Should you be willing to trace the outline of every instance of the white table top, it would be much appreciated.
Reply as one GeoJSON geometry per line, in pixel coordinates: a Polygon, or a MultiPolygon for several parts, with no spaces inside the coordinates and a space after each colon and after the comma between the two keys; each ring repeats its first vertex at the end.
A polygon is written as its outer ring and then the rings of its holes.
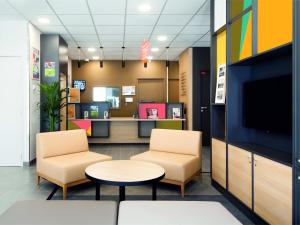
{"type": "Polygon", "coordinates": [[[155,180],[164,175],[165,171],[161,166],[151,163],[142,161],[132,160],[113,160],[111,161],[107,161],[101,162],[91,165],[86,168],[85,173],[96,180],[103,181],[121,183],[127,183],[125,184],[144,182],[155,180]]]}

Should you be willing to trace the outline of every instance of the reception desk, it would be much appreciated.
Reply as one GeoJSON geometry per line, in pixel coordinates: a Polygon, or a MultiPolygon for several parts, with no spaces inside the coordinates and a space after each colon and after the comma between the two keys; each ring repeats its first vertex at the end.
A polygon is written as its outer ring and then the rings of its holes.
{"type": "Polygon", "coordinates": [[[86,129],[89,141],[89,143],[149,143],[149,139],[151,132],[152,128],[173,129],[184,129],[184,125],[185,119],[141,119],[129,117],[114,117],[107,119],[69,119],[69,129],[86,129]]]}

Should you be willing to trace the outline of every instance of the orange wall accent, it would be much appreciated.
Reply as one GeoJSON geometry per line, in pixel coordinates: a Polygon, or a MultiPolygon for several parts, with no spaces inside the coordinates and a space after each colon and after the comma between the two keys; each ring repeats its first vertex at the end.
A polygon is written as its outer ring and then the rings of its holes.
{"type": "Polygon", "coordinates": [[[217,35],[217,63],[216,74],[218,74],[218,67],[223,64],[226,64],[226,30],[224,30],[224,31],[217,35]]]}
{"type": "Polygon", "coordinates": [[[258,3],[258,53],[286,44],[292,41],[292,0],[259,0],[258,3]]]}

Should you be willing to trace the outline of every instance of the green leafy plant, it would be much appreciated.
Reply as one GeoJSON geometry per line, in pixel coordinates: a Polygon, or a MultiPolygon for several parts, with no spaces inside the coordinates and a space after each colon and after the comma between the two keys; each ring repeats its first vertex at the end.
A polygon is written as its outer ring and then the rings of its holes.
{"type": "Polygon", "coordinates": [[[51,132],[57,130],[58,125],[60,121],[60,109],[64,108],[66,106],[66,102],[63,100],[67,98],[66,97],[62,97],[66,91],[66,89],[60,89],[60,85],[59,82],[52,82],[54,83],[46,84],[40,84],[40,89],[43,96],[44,97],[42,102],[41,103],[42,108],[47,115],[48,126],[48,130],[51,132]]]}

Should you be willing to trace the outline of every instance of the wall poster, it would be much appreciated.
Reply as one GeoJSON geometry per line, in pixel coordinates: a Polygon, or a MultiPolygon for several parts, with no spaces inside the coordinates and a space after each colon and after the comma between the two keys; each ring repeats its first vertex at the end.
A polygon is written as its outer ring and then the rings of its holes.
{"type": "Polygon", "coordinates": [[[135,86],[122,86],[122,95],[135,95],[135,86]]]}
{"type": "Polygon", "coordinates": [[[32,50],[32,79],[35,80],[39,80],[40,78],[40,54],[39,50],[33,47],[32,50]]]}
{"type": "Polygon", "coordinates": [[[225,103],[226,87],[226,64],[221,64],[218,69],[217,79],[216,86],[215,103],[225,103]]]}
{"type": "Polygon", "coordinates": [[[55,62],[45,62],[44,68],[45,70],[45,76],[48,77],[55,77],[55,62]]]}

